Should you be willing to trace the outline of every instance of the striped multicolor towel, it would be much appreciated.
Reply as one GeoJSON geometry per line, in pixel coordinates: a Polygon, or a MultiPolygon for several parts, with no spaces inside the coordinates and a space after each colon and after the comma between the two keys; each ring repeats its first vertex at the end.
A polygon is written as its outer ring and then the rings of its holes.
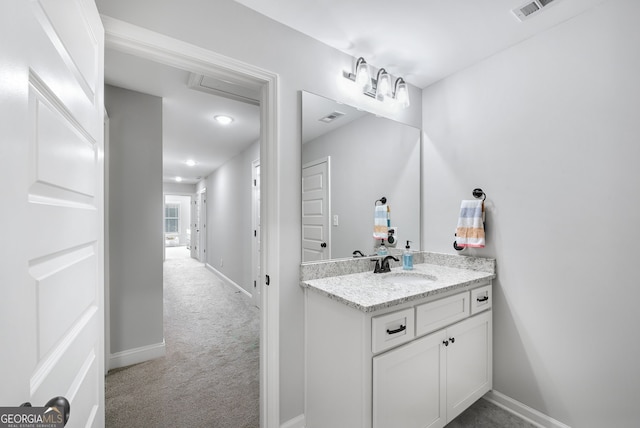
{"type": "Polygon", "coordinates": [[[374,224],[373,237],[376,239],[388,239],[388,206],[385,204],[381,205],[376,205],[374,213],[374,224]]]}
{"type": "Polygon", "coordinates": [[[456,231],[456,245],[459,247],[472,247],[481,248],[485,246],[485,234],[483,221],[484,203],[482,200],[463,200],[461,204],[460,214],[456,231]]]}

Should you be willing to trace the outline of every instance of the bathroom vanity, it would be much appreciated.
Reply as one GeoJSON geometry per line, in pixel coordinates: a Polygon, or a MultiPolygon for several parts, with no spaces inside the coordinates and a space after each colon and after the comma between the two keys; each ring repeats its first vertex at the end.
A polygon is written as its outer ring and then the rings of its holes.
{"type": "Polygon", "coordinates": [[[414,271],[404,271],[398,266],[388,273],[376,274],[371,272],[345,273],[371,266],[371,260],[356,261],[330,262],[302,266],[301,284],[305,289],[306,372],[306,427],[311,428],[398,428],[442,427],[492,388],[492,280],[495,276],[495,260],[429,253],[419,254],[414,271]]]}

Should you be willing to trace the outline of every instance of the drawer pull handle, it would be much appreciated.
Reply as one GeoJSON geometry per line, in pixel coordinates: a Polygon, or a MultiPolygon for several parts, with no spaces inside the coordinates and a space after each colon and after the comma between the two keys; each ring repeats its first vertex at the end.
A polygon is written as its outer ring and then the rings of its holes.
{"type": "Polygon", "coordinates": [[[482,296],[484,297],[479,297],[477,298],[477,302],[484,302],[488,300],[490,298],[487,296],[482,296]]]}
{"type": "Polygon", "coordinates": [[[391,335],[394,334],[401,332],[405,330],[406,330],[406,325],[401,325],[398,329],[394,330],[390,330],[388,329],[386,330],[387,334],[391,335]]]}

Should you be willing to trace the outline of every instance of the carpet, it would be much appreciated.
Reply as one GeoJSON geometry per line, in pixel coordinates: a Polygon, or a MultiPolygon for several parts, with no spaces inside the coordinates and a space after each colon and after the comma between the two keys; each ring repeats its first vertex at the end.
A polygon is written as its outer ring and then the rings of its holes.
{"type": "Polygon", "coordinates": [[[227,285],[193,258],[170,256],[168,251],[164,266],[164,327],[166,347],[166,357],[110,371],[106,379],[106,426],[114,428],[125,427],[198,427],[229,428],[259,428],[259,309],[253,306],[246,295],[227,285]]]}

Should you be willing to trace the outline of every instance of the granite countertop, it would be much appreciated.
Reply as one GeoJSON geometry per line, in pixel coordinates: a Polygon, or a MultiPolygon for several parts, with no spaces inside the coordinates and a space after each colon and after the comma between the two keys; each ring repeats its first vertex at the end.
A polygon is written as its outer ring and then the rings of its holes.
{"type": "Polygon", "coordinates": [[[476,284],[495,278],[495,271],[489,272],[427,263],[414,264],[414,270],[406,271],[400,267],[392,268],[390,273],[375,274],[371,272],[364,272],[313,279],[304,279],[300,282],[301,286],[364,312],[371,312],[392,306],[476,284]],[[394,275],[416,275],[424,274],[434,277],[432,281],[424,283],[412,284],[393,282],[385,278],[394,275]]]}

